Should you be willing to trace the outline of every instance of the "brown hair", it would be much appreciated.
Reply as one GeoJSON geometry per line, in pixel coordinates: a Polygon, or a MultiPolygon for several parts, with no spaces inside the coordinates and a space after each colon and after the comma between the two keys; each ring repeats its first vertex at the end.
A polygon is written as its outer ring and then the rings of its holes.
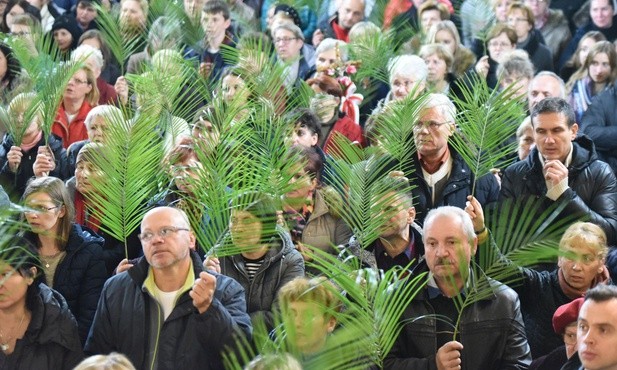
{"type": "Polygon", "coordinates": [[[306,81],[309,86],[316,85],[325,93],[339,98],[343,96],[343,92],[341,87],[339,83],[335,78],[322,74],[306,81]]]}

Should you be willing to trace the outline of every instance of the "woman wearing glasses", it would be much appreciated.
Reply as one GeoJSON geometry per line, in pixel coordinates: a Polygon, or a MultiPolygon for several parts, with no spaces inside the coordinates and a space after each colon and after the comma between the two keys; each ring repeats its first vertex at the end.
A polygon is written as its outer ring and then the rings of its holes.
{"type": "Polygon", "coordinates": [[[90,328],[104,282],[108,276],[102,254],[103,238],[93,234],[87,229],[73,222],[74,209],[67,191],[62,180],[52,177],[41,177],[30,182],[23,195],[24,215],[30,227],[24,234],[25,238],[37,247],[46,283],[64,296],[71,311],[77,320],[80,338],[84,344],[90,328]]]}
{"type": "Polygon", "coordinates": [[[82,67],[74,73],[67,85],[52,128],[52,133],[61,139],[65,150],[70,145],[75,142],[88,139],[88,133],[84,122],[90,110],[98,104],[98,100],[99,94],[95,78],[92,70],[86,67],[82,67]]]}
{"type": "Polygon", "coordinates": [[[475,71],[480,77],[485,78],[488,86],[493,89],[498,86],[497,73],[497,67],[507,53],[516,48],[518,38],[515,30],[506,24],[498,23],[489,30],[487,37],[486,47],[489,54],[481,57],[475,66],[475,71]]]}
{"type": "Polygon", "coordinates": [[[534,28],[535,24],[535,19],[531,8],[520,3],[514,3],[509,7],[507,18],[508,23],[515,31],[517,35],[517,48],[526,51],[535,67],[536,71],[553,71],[553,56],[551,51],[545,44],[543,36],[538,30],[534,28]]]}

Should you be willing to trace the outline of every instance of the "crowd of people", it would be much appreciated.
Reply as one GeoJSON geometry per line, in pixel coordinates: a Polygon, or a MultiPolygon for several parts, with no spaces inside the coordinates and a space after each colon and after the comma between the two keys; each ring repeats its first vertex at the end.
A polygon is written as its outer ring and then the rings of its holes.
{"type": "Polygon", "coordinates": [[[324,0],[317,5],[257,0],[9,0],[0,2],[0,134],[0,369],[439,369],[617,369],[617,183],[617,3],[612,0],[324,0]],[[484,124],[493,124],[501,133],[480,144],[465,134],[484,124]],[[496,112],[518,112],[497,123],[488,122],[496,112]],[[493,156],[490,171],[477,163],[493,156]]]}

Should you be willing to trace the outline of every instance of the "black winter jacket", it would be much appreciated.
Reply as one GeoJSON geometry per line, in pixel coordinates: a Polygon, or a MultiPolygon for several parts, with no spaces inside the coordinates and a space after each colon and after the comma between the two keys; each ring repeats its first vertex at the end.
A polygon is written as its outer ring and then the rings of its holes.
{"type": "Polygon", "coordinates": [[[617,87],[613,86],[606,89],[593,98],[583,116],[580,124],[581,132],[593,140],[600,159],[608,163],[617,175],[617,120],[614,118],[617,117],[617,87]]]}
{"type": "MultiPolygon", "coordinates": [[[[606,233],[609,245],[615,245],[617,241],[617,181],[610,167],[606,163],[599,160],[592,141],[587,136],[580,136],[573,141],[573,154],[568,176],[569,188],[556,201],[565,202],[565,207],[559,218],[565,217],[569,215],[578,215],[589,218],[589,221],[600,226],[606,233]]],[[[545,210],[554,202],[546,196],[547,189],[536,146],[524,161],[517,162],[507,167],[503,174],[500,198],[518,198],[532,197],[539,201],[545,210]]]]}
{"type": "Polygon", "coordinates": [[[81,345],[78,334],[77,325],[63,297],[57,292],[51,289],[43,283],[34,288],[29,289],[37,289],[34,295],[32,307],[29,307],[32,313],[32,318],[23,338],[17,341],[14,352],[8,356],[0,351],[0,370],[71,370],[82,360],[83,356],[81,345]]]}
{"type": "MultiPolygon", "coordinates": [[[[188,291],[179,297],[173,310],[168,318],[160,324],[158,333],[150,333],[151,321],[158,319],[151,316],[152,305],[159,306],[143,287],[150,266],[143,256],[134,267],[111,278],[105,284],[94,321],[85,349],[87,354],[105,354],[115,351],[125,354],[137,369],[150,369],[152,365],[148,363],[148,350],[155,345],[149,341],[158,335],[157,370],[216,370],[223,369],[221,353],[226,345],[233,344],[235,334],[240,331],[249,337],[252,329],[249,316],[246,312],[245,296],[242,287],[235,281],[227,276],[216,274],[216,288],[211,306],[201,315],[194,306],[188,291]]],[[[192,251],[191,256],[196,280],[203,270],[201,260],[196,253],[192,251]]]]}
{"type": "MultiPolygon", "coordinates": [[[[7,155],[14,143],[13,139],[9,134],[5,134],[0,150],[0,180],[7,190],[9,194],[15,194],[14,201],[18,201],[25,189],[28,181],[34,176],[33,165],[36,159],[38,152],[38,148],[46,144],[43,138],[31,149],[27,153],[23,153],[22,160],[18,168],[17,173],[14,173],[10,170],[7,159],[7,155]]],[[[50,135],[48,144],[52,150],[55,160],[55,169],[48,175],[65,180],[69,177],[68,168],[68,161],[66,152],[62,145],[62,141],[53,135],[50,135]]]]}
{"type": "MultiPolygon", "coordinates": [[[[450,146],[450,153],[453,161],[451,173],[443,190],[441,199],[436,199],[433,205],[430,187],[423,177],[420,163],[416,154],[414,157],[414,165],[413,176],[410,177],[415,208],[417,212],[416,218],[416,222],[422,225],[425,217],[430,210],[445,205],[454,206],[464,209],[466,205],[467,196],[472,194],[472,187],[475,178],[467,165],[456,151],[450,146]]],[[[499,194],[499,185],[493,174],[488,174],[478,178],[474,194],[483,207],[490,203],[498,200],[499,194]]]]}
{"type": "MultiPolygon", "coordinates": [[[[489,278],[490,284],[496,289],[493,294],[465,308],[459,327],[460,331],[457,340],[463,344],[464,348],[461,352],[462,368],[475,370],[526,369],[531,362],[531,358],[521,314],[518,296],[513,290],[489,278]]],[[[402,320],[418,319],[407,323],[403,328],[392,349],[384,361],[384,369],[423,369],[432,370],[436,369],[437,338],[436,329],[437,321],[434,315],[440,313],[435,311],[430,301],[426,287],[416,295],[403,314],[402,320]]],[[[414,273],[429,271],[425,261],[418,265],[414,273]]],[[[472,281],[468,286],[475,286],[472,281]]]]}
{"type": "Polygon", "coordinates": [[[288,282],[305,274],[304,260],[301,254],[296,250],[288,233],[280,232],[281,238],[276,242],[276,246],[269,249],[266,254],[263,262],[252,281],[248,277],[245,267],[244,260],[241,255],[228,256],[219,258],[221,274],[231,277],[242,285],[246,294],[247,310],[254,324],[256,319],[264,319],[269,328],[274,326],[272,311],[276,309],[277,295],[280,288],[288,282]]]}
{"type": "Polygon", "coordinates": [[[553,60],[553,56],[551,51],[545,44],[542,34],[536,29],[532,28],[527,41],[523,44],[518,44],[517,48],[527,52],[533,65],[534,65],[536,71],[554,71],[553,60]]]}
{"type": "MultiPolygon", "coordinates": [[[[66,256],[57,266],[53,280],[54,289],[60,293],[65,299],[78,324],[80,339],[84,344],[95,314],[98,301],[104,284],[108,276],[103,258],[102,249],[104,240],[88,229],[73,223],[66,247],[66,256]]],[[[28,237],[36,246],[35,235],[29,234],[28,237]]]]}

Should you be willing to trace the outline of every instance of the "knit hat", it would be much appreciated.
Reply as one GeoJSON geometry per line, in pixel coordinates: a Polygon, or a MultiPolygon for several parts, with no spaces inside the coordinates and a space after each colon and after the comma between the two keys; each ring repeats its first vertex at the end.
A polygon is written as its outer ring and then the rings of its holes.
{"type": "Polygon", "coordinates": [[[581,307],[584,301],[583,296],[559,307],[555,312],[553,316],[552,322],[555,333],[559,334],[563,334],[565,332],[565,328],[570,324],[576,322],[578,319],[578,315],[581,307]]]}
{"type": "Polygon", "coordinates": [[[301,28],[302,26],[302,22],[300,18],[299,14],[296,9],[288,5],[284,4],[280,4],[275,7],[274,14],[275,15],[280,12],[284,12],[285,13],[290,17],[291,17],[295,25],[296,25],[301,28]]]}
{"type": "Polygon", "coordinates": [[[68,14],[64,14],[54,20],[51,30],[52,35],[53,32],[60,29],[64,29],[68,31],[72,36],[73,40],[72,41],[71,50],[75,49],[81,36],[83,32],[73,15],[68,14]]]}

